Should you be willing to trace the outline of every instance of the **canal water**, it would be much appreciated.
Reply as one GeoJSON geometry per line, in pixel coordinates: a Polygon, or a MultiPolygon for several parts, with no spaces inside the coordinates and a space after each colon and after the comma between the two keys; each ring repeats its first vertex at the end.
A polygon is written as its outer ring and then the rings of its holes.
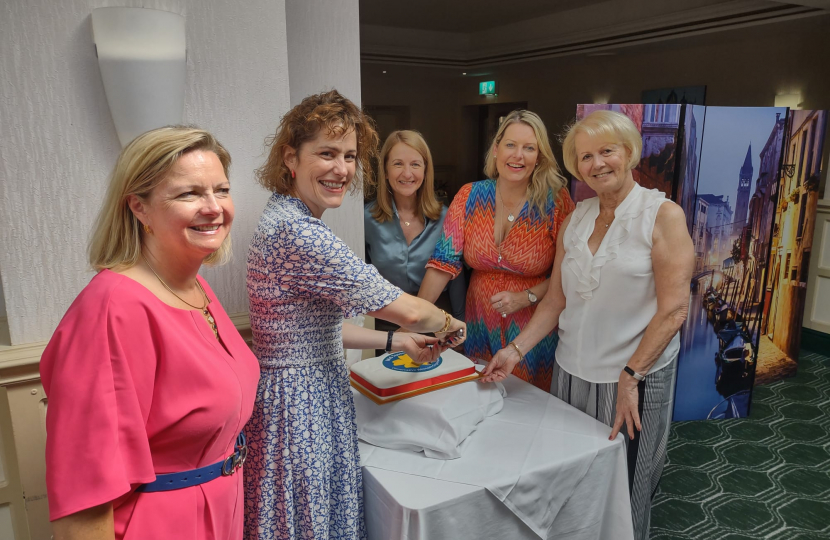
{"type": "MultiPolygon", "coordinates": [[[[700,285],[697,292],[691,293],[689,317],[683,327],[680,353],[678,363],[678,369],[673,421],[706,419],[712,409],[725,399],[716,389],[717,366],[714,358],[718,350],[718,340],[713,326],[708,319],[706,310],[702,304],[704,287],[700,285]]],[[[746,416],[746,411],[740,411],[740,416],[746,416]]]]}

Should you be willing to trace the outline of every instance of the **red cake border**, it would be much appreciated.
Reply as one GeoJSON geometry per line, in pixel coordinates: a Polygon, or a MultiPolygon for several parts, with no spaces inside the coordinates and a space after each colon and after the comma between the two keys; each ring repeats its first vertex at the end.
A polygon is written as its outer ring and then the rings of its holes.
{"type": "Polygon", "coordinates": [[[363,387],[381,397],[387,397],[443,383],[474,374],[476,371],[474,364],[468,368],[439,376],[412,382],[384,389],[381,389],[373,385],[352,371],[350,376],[363,387]]]}

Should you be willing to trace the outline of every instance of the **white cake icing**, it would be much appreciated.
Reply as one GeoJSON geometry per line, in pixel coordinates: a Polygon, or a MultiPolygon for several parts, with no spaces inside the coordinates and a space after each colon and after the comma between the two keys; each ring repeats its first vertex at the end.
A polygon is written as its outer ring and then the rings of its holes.
{"type": "Polygon", "coordinates": [[[448,349],[441,354],[440,359],[431,364],[415,364],[405,353],[392,353],[358,362],[351,366],[352,374],[378,389],[389,390],[402,386],[410,387],[400,389],[401,392],[411,391],[411,384],[423,381],[429,381],[439,378],[450,380],[455,379],[452,375],[457,373],[459,378],[467,376],[475,372],[473,362],[460,354],[448,349]]]}

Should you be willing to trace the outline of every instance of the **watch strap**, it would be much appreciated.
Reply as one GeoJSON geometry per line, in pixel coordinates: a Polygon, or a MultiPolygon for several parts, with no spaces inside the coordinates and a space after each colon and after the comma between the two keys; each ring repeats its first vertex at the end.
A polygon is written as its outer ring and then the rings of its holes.
{"type": "Polygon", "coordinates": [[[638,381],[643,381],[645,378],[645,376],[639,373],[635,372],[632,368],[627,365],[622,370],[631,376],[638,381]]]}
{"type": "Polygon", "coordinates": [[[386,346],[385,351],[386,353],[391,352],[392,347],[392,343],[394,332],[395,331],[389,331],[388,333],[386,346]]]}

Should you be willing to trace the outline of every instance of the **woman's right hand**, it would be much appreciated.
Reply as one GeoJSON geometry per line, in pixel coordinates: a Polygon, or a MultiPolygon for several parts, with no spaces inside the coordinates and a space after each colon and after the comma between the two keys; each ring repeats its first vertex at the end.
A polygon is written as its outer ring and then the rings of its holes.
{"type": "Polygon", "coordinates": [[[430,363],[437,360],[446,347],[441,345],[437,338],[416,333],[406,332],[395,332],[393,335],[392,350],[399,351],[404,351],[416,364],[430,363]]]}
{"type": "Polygon", "coordinates": [[[479,382],[499,382],[504,380],[511,373],[515,366],[519,363],[521,359],[517,351],[511,347],[507,347],[498,351],[492,358],[481,374],[479,382]]]}
{"type": "Polygon", "coordinates": [[[465,322],[454,318],[451,318],[450,324],[446,332],[434,334],[439,339],[439,343],[447,347],[452,348],[459,346],[466,340],[467,334],[467,326],[465,322]]]}

